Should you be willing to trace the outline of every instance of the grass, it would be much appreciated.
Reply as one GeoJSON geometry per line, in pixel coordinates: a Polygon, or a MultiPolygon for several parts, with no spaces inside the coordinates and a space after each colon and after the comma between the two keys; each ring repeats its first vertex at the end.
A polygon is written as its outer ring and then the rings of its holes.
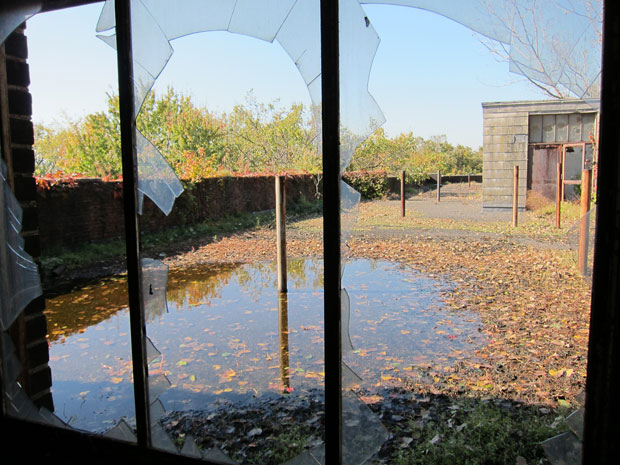
{"type": "Polygon", "coordinates": [[[404,435],[409,435],[415,439],[419,446],[399,451],[390,463],[397,465],[452,465],[457,463],[463,465],[493,465],[516,464],[518,457],[523,457],[529,464],[540,463],[545,455],[539,443],[567,430],[564,412],[557,414],[535,406],[523,405],[516,408],[511,404],[489,401],[467,399],[456,404],[454,409],[449,408],[439,414],[437,418],[426,424],[410,422],[404,435]]]}
{"type": "Polygon", "coordinates": [[[311,435],[311,430],[307,427],[299,425],[290,425],[285,432],[270,436],[268,443],[261,447],[248,447],[243,454],[236,457],[239,463],[246,463],[249,465],[278,465],[292,459],[300,454],[306,448],[311,435]]]}

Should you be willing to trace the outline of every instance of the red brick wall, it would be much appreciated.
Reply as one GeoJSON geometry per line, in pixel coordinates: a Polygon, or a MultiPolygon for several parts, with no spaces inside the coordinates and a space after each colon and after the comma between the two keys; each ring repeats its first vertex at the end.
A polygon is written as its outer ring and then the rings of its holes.
{"type": "MultiPolygon", "coordinates": [[[[34,165],[34,154],[32,148],[34,133],[31,119],[32,111],[32,100],[28,87],[30,83],[27,41],[24,32],[24,24],[8,37],[4,44],[4,55],[0,62],[0,91],[6,104],[3,120],[8,127],[8,131],[4,131],[2,141],[7,153],[4,154],[9,171],[9,181],[13,186],[15,195],[23,210],[22,230],[21,234],[25,242],[25,251],[38,261],[40,254],[40,246],[37,213],[35,181],[33,177],[34,165]]],[[[52,381],[50,369],[48,365],[49,358],[48,345],[46,340],[47,328],[44,314],[45,302],[42,296],[30,303],[12,326],[10,332],[23,368],[20,381],[26,392],[35,403],[53,410],[53,403],[50,389],[52,381]]]]}
{"type": "MultiPolygon", "coordinates": [[[[57,185],[47,189],[39,189],[37,196],[39,230],[42,247],[61,246],[70,246],[122,237],[124,229],[122,189],[119,182],[105,182],[99,179],[78,179],[74,185],[57,185]]],[[[166,217],[150,200],[145,198],[144,210],[141,219],[141,227],[144,232],[154,232],[177,226],[188,225],[237,213],[262,211],[275,208],[274,199],[274,180],[272,176],[232,177],[209,178],[191,186],[186,186],[186,190],[176,201],[172,212],[166,217]]],[[[303,197],[309,200],[314,198],[316,189],[312,175],[301,175],[287,178],[287,201],[289,205],[303,197]]]]}

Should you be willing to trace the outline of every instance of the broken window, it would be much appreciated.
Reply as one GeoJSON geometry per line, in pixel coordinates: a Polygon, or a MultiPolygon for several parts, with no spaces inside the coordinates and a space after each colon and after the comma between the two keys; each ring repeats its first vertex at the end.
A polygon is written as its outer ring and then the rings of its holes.
{"type": "MultiPolygon", "coordinates": [[[[348,165],[357,146],[385,121],[380,109],[368,91],[368,79],[379,38],[358,0],[339,0],[340,30],[339,69],[321,70],[321,17],[318,2],[291,0],[283,2],[240,0],[236,2],[188,1],[181,4],[151,0],[131,2],[131,21],[132,44],[121,42],[120,47],[133,48],[133,114],[122,116],[136,120],[146,96],[173,53],[171,41],[188,34],[218,30],[238,33],[279,44],[296,64],[316,108],[332,105],[321,98],[321,74],[338,72],[340,81],[339,117],[340,127],[323,129],[339,132],[340,152],[329,156],[338,156],[339,176],[348,165]]],[[[500,43],[509,56],[511,70],[548,85],[565,89],[581,98],[596,94],[600,57],[598,40],[580,14],[564,15],[567,6],[551,5],[539,13],[548,35],[554,37],[552,49],[569,49],[572,55],[585,56],[586,62],[557,67],[544,36],[537,36],[529,43],[522,41],[534,24],[531,17],[522,16],[528,2],[511,2],[506,9],[491,12],[485,1],[435,3],[415,0],[398,2],[360,2],[398,4],[428,9],[451,18],[500,43]],[[533,55],[531,50],[544,50],[540,55],[533,55]]],[[[136,386],[146,394],[150,423],[137,427],[149,429],[153,447],[173,452],[180,450],[159,421],[169,413],[161,398],[174,387],[160,367],[167,353],[147,336],[158,319],[167,312],[168,267],[156,258],[142,257],[133,270],[143,279],[130,292],[143,298],[129,311],[139,314],[140,323],[147,326],[147,335],[134,328],[143,351],[147,386],[136,386]]],[[[361,464],[375,453],[388,436],[377,417],[356,397],[351,388],[360,378],[348,365],[342,365],[342,436],[343,464],[361,464]]],[[[138,132],[133,136],[137,153],[138,212],[142,211],[146,196],[165,214],[170,213],[182,191],[182,185],[151,141],[138,132]]],[[[37,295],[37,281],[31,261],[20,250],[19,213],[8,193],[4,198],[3,277],[17,269],[14,295],[24,300],[16,303],[3,301],[2,309],[10,319],[23,308],[23,303],[37,295]]],[[[532,142],[582,141],[594,123],[575,113],[567,118],[548,115],[530,121],[536,135],[530,135],[532,142]]],[[[340,277],[347,266],[347,241],[355,221],[360,195],[342,182],[340,186],[342,231],[337,240],[341,241],[340,277]]],[[[114,1],[107,1],[96,28],[103,40],[114,48],[119,44],[113,30],[116,26],[114,1]]],[[[348,332],[350,313],[348,293],[342,288],[339,298],[341,350],[343,355],[355,349],[348,332]]],[[[41,8],[35,2],[24,8],[14,8],[2,16],[0,39],[4,39],[15,26],[41,8]]],[[[322,463],[325,459],[324,449],[319,445],[299,455],[292,463],[322,463]]],[[[133,432],[124,420],[108,430],[108,436],[133,440],[133,432]]],[[[14,372],[10,354],[14,350],[2,341],[3,376],[14,372]]],[[[202,454],[188,435],[179,452],[196,458],[202,454]]],[[[4,394],[18,405],[22,396],[14,385],[4,385],[4,394]]],[[[204,458],[225,459],[223,451],[213,450],[204,458]]],[[[285,325],[285,309],[280,310],[280,326],[285,325]]],[[[246,433],[251,437],[263,433],[253,429],[246,433]]],[[[282,347],[289,344],[284,336],[279,342],[282,347]]],[[[18,406],[18,410],[26,412],[30,407],[18,406]]],[[[334,311],[327,302],[325,312],[334,311]]],[[[48,413],[37,413],[48,419],[48,413]]],[[[11,381],[13,375],[2,378],[11,381]]]]}

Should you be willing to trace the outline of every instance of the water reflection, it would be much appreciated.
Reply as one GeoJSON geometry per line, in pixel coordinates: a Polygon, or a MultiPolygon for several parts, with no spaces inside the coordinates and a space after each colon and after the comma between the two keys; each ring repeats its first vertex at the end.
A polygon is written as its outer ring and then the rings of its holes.
{"type": "MultiPolygon", "coordinates": [[[[168,312],[153,316],[147,327],[148,335],[161,354],[151,368],[151,375],[165,375],[172,385],[159,398],[167,411],[206,407],[219,399],[322,388],[324,380],[323,355],[322,262],[318,260],[290,260],[289,265],[289,293],[278,294],[274,263],[211,265],[196,269],[170,273],[167,292],[168,312]]],[[[442,307],[441,294],[449,285],[426,278],[403,266],[388,262],[354,260],[348,264],[343,280],[351,299],[350,332],[354,350],[344,360],[369,386],[396,383],[417,373],[416,368],[427,364],[448,365],[470,353],[476,347],[479,321],[468,312],[450,313],[442,307]]],[[[132,417],[131,365],[125,283],[119,280],[102,283],[49,301],[50,349],[54,399],[58,415],[76,427],[97,431],[122,417],[132,417]]]]}
{"type": "Polygon", "coordinates": [[[289,342],[288,333],[289,329],[288,324],[288,297],[287,293],[280,292],[278,296],[278,319],[279,341],[280,378],[284,391],[289,391],[291,388],[290,382],[289,359],[289,342]]]}

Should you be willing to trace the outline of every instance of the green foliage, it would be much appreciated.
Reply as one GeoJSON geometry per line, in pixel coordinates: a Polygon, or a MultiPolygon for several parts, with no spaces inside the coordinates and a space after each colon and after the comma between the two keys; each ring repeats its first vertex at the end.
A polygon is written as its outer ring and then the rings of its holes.
{"type": "MultiPolygon", "coordinates": [[[[141,133],[156,146],[181,179],[192,180],[221,175],[260,173],[306,172],[318,174],[323,167],[318,151],[317,110],[297,103],[285,108],[274,102],[267,104],[258,102],[250,92],[244,104],[235,106],[229,114],[216,115],[194,104],[189,97],[169,88],[161,96],[152,91],[146,97],[137,120],[137,126],[141,133]]],[[[121,174],[119,97],[109,94],[105,111],[90,114],[78,120],[67,120],[60,126],[35,125],[36,174],[40,176],[58,171],[96,177],[117,176],[121,174]]],[[[481,173],[482,165],[481,150],[475,151],[468,147],[448,144],[443,136],[426,139],[408,133],[392,138],[387,137],[383,129],[379,128],[355,150],[349,171],[382,171],[392,175],[406,169],[409,182],[421,184],[430,173],[440,170],[445,174],[481,173]]],[[[366,199],[383,196],[385,189],[378,178],[355,180],[366,199]]],[[[352,141],[342,140],[345,145],[352,141]]]]}
{"type": "Polygon", "coordinates": [[[411,422],[407,434],[417,438],[417,447],[403,450],[393,462],[397,465],[452,465],[456,463],[466,465],[494,465],[515,464],[519,456],[524,457],[528,463],[538,463],[544,455],[539,443],[566,430],[564,415],[542,414],[536,406],[504,406],[489,402],[472,400],[455,405],[455,409],[424,425],[411,422]]]}
{"type": "Polygon", "coordinates": [[[343,175],[343,180],[359,192],[364,199],[370,200],[384,197],[387,193],[389,188],[386,171],[379,171],[367,171],[345,172],[343,175]]]}
{"type": "Polygon", "coordinates": [[[454,146],[446,142],[445,136],[433,137],[427,140],[421,137],[414,137],[412,133],[405,133],[393,138],[388,138],[383,129],[379,127],[368,139],[361,143],[355,152],[352,162],[349,167],[352,171],[359,170],[373,170],[382,169],[393,175],[405,169],[408,183],[420,184],[426,180],[431,173],[436,173],[439,169],[444,175],[465,174],[476,174],[482,172],[482,150],[475,151],[470,148],[460,145],[454,146]]]}
{"type": "Polygon", "coordinates": [[[312,116],[308,116],[305,107],[301,104],[294,104],[288,109],[277,107],[275,103],[265,104],[257,102],[252,94],[248,94],[245,105],[237,105],[226,118],[226,152],[222,169],[232,172],[244,171],[254,173],[281,173],[285,171],[304,171],[316,173],[320,170],[321,162],[316,146],[316,125],[312,116]]]}

